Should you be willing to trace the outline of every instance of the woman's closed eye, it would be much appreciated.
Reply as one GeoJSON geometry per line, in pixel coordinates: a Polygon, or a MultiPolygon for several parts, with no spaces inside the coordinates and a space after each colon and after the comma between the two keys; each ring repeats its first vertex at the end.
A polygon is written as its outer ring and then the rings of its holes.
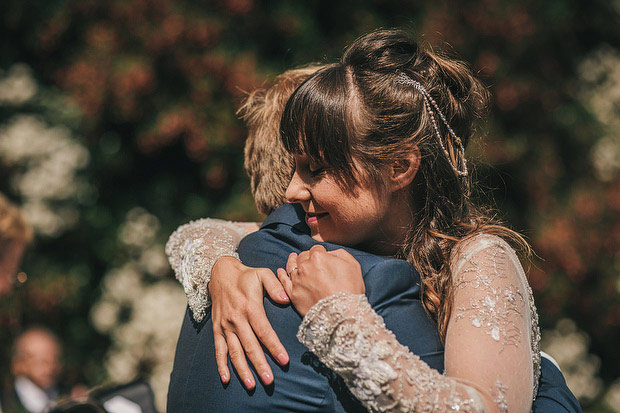
{"type": "Polygon", "coordinates": [[[308,168],[308,170],[310,177],[315,178],[320,176],[326,172],[326,168],[324,167],[318,167],[318,168],[311,169],[313,168],[308,168]]]}

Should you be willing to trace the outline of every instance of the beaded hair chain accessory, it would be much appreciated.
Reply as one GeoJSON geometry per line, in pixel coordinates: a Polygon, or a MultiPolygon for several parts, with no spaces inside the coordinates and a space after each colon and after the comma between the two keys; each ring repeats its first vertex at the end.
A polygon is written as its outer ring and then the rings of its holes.
{"type": "Polygon", "coordinates": [[[457,175],[463,177],[468,175],[468,171],[465,156],[465,150],[461,140],[455,133],[447,121],[443,113],[435,101],[420,83],[412,79],[404,73],[400,73],[397,79],[397,83],[414,87],[422,94],[426,108],[429,114],[433,128],[442,149],[450,163],[452,168],[457,175]],[[452,145],[449,146],[450,151],[447,150],[435,119],[435,110],[444,124],[457,146],[457,154],[462,164],[462,169],[459,169],[458,163],[454,153],[452,145]]]}

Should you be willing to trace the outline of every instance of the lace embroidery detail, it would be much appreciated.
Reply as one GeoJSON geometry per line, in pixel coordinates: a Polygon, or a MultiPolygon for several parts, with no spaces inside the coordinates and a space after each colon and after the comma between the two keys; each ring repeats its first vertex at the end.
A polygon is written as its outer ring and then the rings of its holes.
{"type": "Polygon", "coordinates": [[[241,239],[251,231],[233,222],[216,219],[205,218],[180,226],[170,237],[166,245],[165,251],[176,277],[183,286],[188,299],[189,306],[192,311],[194,319],[198,322],[202,321],[206,314],[206,310],[210,305],[210,298],[208,294],[208,283],[210,279],[212,267],[219,258],[226,256],[238,257],[236,249],[241,239]]]}
{"type": "Polygon", "coordinates": [[[505,269],[508,258],[503,249],[493,249],[487,254],[479,254],[468,259],[468,265],[460,272],[458,277],[455,281],[455,289],[475,288],[483,294],[470,299],[468,307],[461,306],[456,308],[456,319],[461,321],[468,313],[472,326],[479,328],[483,328],[494,341],[501,341],[502,345],[518,345],[521,340],[521,330],[515,326],[511,319],[514,315],[523,316],[518,309],[523,307],[524,299],[522,292],[516,287],[512,285],[506,287],[496,286],[497,282],[507,278],[505,269]]]}
{"type": "Polygon", "coordinates": [[[530,338],[532,351],[534,382],[533,398],[534,400],[538,392],[539,381],[541,373],[541,351],[540,344],[541,336],[539,326],[539,318],[536,306],[534,300],[533,292],[529,283],[526,283],[526,287],[529,299],[530,314],[531,320],[531,327],[530,338]]]}
{"type": "Polygon", "coordinates": [[[501,381],[497,380],[496,383],[497,392],[497,396],[494,401],[498,407],[499,411],[502,412],[508,412],[508,405],[505,398],[505,394],[508,389],[508,388],[501,383],[501,381]]]}
{"type": "Polygon", "coordinates": [[[399,344],[394,335],[386,329],[382,318],[374,312],[364,295],[358,296],[346,293],[338,293],[320,301],[311,308],[304,318],[298,332],[298,339],[312,351],[327,366],[340,375],[356,398],[372,411],[381,412],[391,411],[406,412],[439,412],[448,411],[483,412],[485,406],[479,394],[472,388],[445,376],[432,369],[417,356],[409,352],[408,348],[399,344]]]}
{"type": "Polygon", "coordinates": [[[470,300],[468,307],[460,306],[455,309],[454,321],[463,320],[468,313],[471,324],[475,327],[483,328],[492,339],[504,345],[519,345],[522,333],[509,318],[515,315],[529,318],[530,328],[528,332],[532,352],[533,374],[533,400],[537,394],[540,375],[540,332],[538,324],[538,315],[532,291],[519,260],[514,251],[507,243],[497,236],[481,234],[464,241],[458,248],[452,267],[454,273],[459,274],[455,282],[455,289],[473,288],[482,291],[482,296],[470,300]],[[506,269],[510,266],[516,269],[522,285],[505,284],[506,269]],[[522,314],[519,310],[526,302],[527,314],[522,314]]]}

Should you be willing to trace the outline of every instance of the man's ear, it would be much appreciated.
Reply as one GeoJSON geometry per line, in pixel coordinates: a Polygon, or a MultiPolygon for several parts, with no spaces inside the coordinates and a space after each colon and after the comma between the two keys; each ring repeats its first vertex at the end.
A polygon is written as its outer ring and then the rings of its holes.
{"type": "Polygon", "coordinates": [[[421,156],[418,146],[415,146],[407,156],[398,160],[394,161],[390,167],[390,174],[389,178],[390,184],[390,190],[394,192],[408,186],[412,182],[416,175],[420,164],[421,156]]]}

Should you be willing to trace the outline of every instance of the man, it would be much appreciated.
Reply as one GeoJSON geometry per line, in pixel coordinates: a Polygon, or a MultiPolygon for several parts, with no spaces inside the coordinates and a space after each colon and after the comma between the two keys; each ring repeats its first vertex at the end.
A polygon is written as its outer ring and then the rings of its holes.
{"type": "Polygon", "coordinates": [[[11,365],[11,372],[15,380],[3,391],[1,403],[3,412],[25,412],[38,413],[47,411],[51,405],[58,397],[57,381],[61,370],[61,345],[56,336],[48,330],[40,327],[31,327],[18,336],[15,342],[11,365]]]}
{"type": "MultiPolygon", "coordinates": [[[[235,371],[236,377],[228,378],[224,372],[222,382],[218,380],[214,343],[213,322],[208,311],[203,321],[207,292],[206,277],[191,279],[179,274],[188,268],[188,256],[195,252],[193,245],[200,245],[200,224],[196,223],[185,233],[181,227],[168,243],[167,248],[173,268],[186,287],[192,311],[187,310],[178,344],[168,397],[168,411],[364,411],[363,407],[353,398],[338,377],[319,363],[295,337],[301,318],[290,306],[284,306],[282,300],[264,298],[264,309],[266,316],[289,355],[290,361],[284,368],[268,357],[269,369],[255,363],[254,367],[261,376],[273,371],[273,383],[247,391],[254,384],[249,371],[235,371]],[[182,245],[191,247],[181,254],[182,245]]],[[[240,111],[248,127],[249,133],[245,153],[245,166],[250,176],[253,193],[258,210],[269,215],[259,230],[244,238],[239,245],[238,254],[245,266],[268,268],[272,271],[284,266],[289,253],[308,249],[315,244],[303,219],[303,210],[296,205],[284,204],[284,193],[292,174],[293,166],[290,156],[285,152],[278,138],[280,117],[287,99],[296,87],[319,68],[315,67],[286,72],[280,76],[269,90],[251,94],[240,111]]],[[[419,276],[406,261],[375,256],[351,249],[347,249],[361,264],[367,295],[372,306],[384,319],[388,328],[394,332],[399,341],[435,369],[443,371],[443,350],[434,325],[427,317],[420,302],[419,276]]],[[[335,245],[323,244],[328,250],[339,247],[335,245]]],[[[272,383],[269,377],[263,377],[263,383],[272,383]]],[[[255,317],[262,317],[257,308],[255,317]]]]}

